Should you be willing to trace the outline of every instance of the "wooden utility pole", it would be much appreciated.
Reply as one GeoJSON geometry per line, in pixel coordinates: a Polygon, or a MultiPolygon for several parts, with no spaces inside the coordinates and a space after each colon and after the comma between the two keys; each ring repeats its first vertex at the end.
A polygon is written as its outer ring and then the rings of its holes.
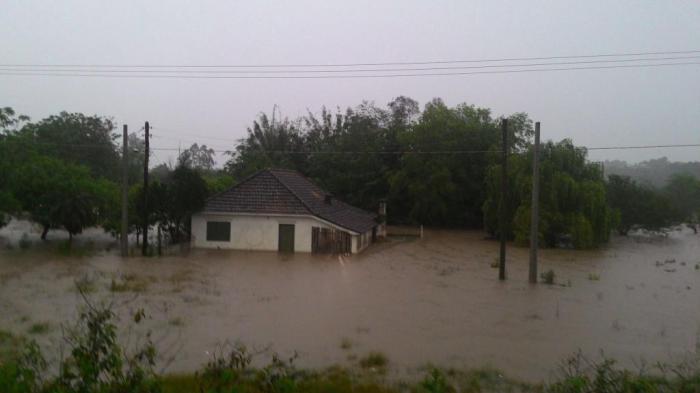
{"type": "Polygon", "coordinates": [[[145,121],[145,146],[144,169],[143,199],[143,211],[142,218],[143,222],[142,235],[142,255],[147,257],[148,249],[148,207],[147,203],[148,199],[148,180],[149,158],[150,151],[149,150],[149,144],[150,130],[149,123],[145,121]]]}
{"type": "Polygon", "coordinates": [[[538,230],[539,216],[539,159],[540,137],[540,122],[535,122],[535,139],[533,149],[533,173],[531,213],[530,244],[529,277],[529,282],[534,284],[537,283],[538,267],[538,238],[539,234],[538,230]]]}
{"type": "Polygon", "coordinates": [[[122,164],[122,180],[121,211],[121,237],[120,241],[121,251],[121,257],[128,257],[128,177],[128,128],[125,123],[123,126],[123,141],[122,164]]]}
{"type": "Polygon", "coordinates": [[[499,280],[506,280],[506,259],[507,219],[506,215],[507,211],[507,194],[508,190],[507,173],[508,143],[508,123],[507,119],[502,119],[502,141],[501,184],[501,192],[499,209],[500,221],[499,227],[500,231],[500,247],[499,270],[499,280]]]}

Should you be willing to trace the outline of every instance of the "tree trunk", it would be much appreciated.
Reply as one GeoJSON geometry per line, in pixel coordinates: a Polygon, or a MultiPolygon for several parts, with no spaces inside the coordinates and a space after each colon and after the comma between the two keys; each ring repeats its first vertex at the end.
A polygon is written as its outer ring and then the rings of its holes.
{"type": "Polygon", "coordinates": [[[72,243],[73,235],[70,231],[69,233],[68,245],[68,249],[71,249],[72,247],[72,243]]]}
{"type": "Polygon", "coordinates": [[[161,226],[159,222],[157,229],[157,242],[158,240],[157,247],[158,255],[161,256],[162,256],[162,245],[161,230],[161,226]]]}
{"type": "Polygon", "coordinates": [[[41,236],[41,240],[46,240],[47,235],[49,230],[49,226],[44,224],[43,229],[41,236]]]}

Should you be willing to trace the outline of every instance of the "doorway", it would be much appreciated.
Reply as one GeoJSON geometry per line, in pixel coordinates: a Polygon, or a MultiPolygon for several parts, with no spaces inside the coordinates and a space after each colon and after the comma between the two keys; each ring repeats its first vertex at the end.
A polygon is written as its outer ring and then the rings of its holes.
{"type": "Polygon", "coordinates": [[[279,228],[278,251],[281,252],[292,253],[296,250],[294,248],[295,240],[295,224],[279,224],[279,228]]]}

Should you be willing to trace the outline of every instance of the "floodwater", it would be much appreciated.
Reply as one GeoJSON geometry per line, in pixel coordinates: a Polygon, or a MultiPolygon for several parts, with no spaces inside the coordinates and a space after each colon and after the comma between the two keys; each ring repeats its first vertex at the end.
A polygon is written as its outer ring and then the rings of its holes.
{"type": "MultiPolygon", "coordinates": [[[[413,370],[428,363],[459,368],[494,366],[512,376],[534,381],[551,378],[561,361],[578,350],[595,357],[603,350],[629,368],[659,361],[668,362],[700,353],[700,253],[700,237],[687,230],[673,231],[667,238],[615,237],[607,248],[598,251],[542,250],[540,271],[554,269],[557,285],[527,284],[527,248],[508,247],[508,281],[499,283],[494,263],[499,245],[476,231],[426,230],[423,240],[393,238],[375,245],[357,257],[282,256],[275,253],[195,250],[188,254],[145,259],[137,258],[122,260],[111,250],[87,257],[63,257],[44,251],[0,250],[0,328],[25,335],[32,323],[48,321],[51,327],[47,334],[35,336],[41,344],[58,347],[61,341],[61,324],[73,320],[82,301],[73,282],[85,276],[93,282],[92,300],[113,302],[121,317],[120,324],[131,325],[129,314],[142,307],[149,316],[143,327],[153,331],[153,338],[163,355],[161,361],[167,372],[196,371],[222,344],[238,341],[257,349],[268,348],[286,356],[297,350],[299,366],[321,367],[333,364],[349,365],[353,356],[361,356],[372,350],[386,353],[394,370],[413,370]],[[139,284],[122,292],[110,291],[111,280],[139,284]],[[342,340],[352,345],[341,349],[342,340]]],[[[134,331],[125,339],[133,341],[134,331]]]]}

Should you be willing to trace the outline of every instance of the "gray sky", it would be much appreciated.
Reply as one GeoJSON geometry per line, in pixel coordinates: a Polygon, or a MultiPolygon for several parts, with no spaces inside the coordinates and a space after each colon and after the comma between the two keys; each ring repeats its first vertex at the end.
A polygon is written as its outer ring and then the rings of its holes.
{"type": "MultiPolygon", "coordinates": [[[[5,0],[0,8],[0,36],[4,37],[0,63],[51,64],[241,64],[348,63],[502,58],[632,52],[700,50],[700,1],[359,1],[53,1],[5,0]]],[[[284,115],[292,118],[323,106],[344,108],[368,100],[383,106],[395,96],[408,95],[423,104],[434,97],[442,97],[449,106],[464,102],[490,108],[497,115],[523,111],[542,123],[543,139],[573,138],[576,144],[589,146],[700,143],[700,64],[674,67],[384,79],[244,80],[121,79],[21,76],[0,76],[0,106],[10,106],[36,120],[63,110],[110,116],[136,130],[148,119],[154,127],[155,147],[187,146],[195,140],[220,149],[229,149],[261,111],[269,112],[276,103],[284,115]]],[[[679,161],[700,160],[700,148],[663,150],[591,152],[592,159],[622,159],[634,161],[663,156],[679,161]]],[[[156,160],[167,160],[168,153],[156,152],[156,160]]]]}

